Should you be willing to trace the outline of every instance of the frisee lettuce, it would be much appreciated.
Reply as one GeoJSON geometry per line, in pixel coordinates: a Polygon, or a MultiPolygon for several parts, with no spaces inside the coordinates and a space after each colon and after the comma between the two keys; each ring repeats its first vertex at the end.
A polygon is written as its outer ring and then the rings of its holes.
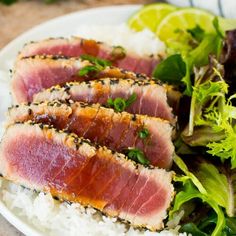
{"type": "Polygon", "coordinates": [[[235,147],[236,133],[235,123],[236,115],[236,108],[232,104],[232,100],[236,98],[236,94],[227,99],[228,87],[222,76],[223,71],[221,65],[214,59],[212,57],[210,65],[195,70],[195,77],[193,89],[188,127],[182,133],[183,140],[190,146],[204,146],[208,148],[207,152],[213,156],[221,157],[220,158],[222,162],[230,158],[232,168],[236,168],[236,145],[235,147]]]}

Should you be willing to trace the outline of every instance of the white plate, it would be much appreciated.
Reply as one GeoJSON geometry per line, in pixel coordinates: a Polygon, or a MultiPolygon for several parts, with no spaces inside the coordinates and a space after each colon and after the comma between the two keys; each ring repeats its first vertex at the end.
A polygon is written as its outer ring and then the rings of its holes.
{"type": "MultiPolygon", "coordinates": [[[[12,64],[6,62],[10,62],[15,59],[17,54],[21,49],[24,44],[32,40],[37,40],[49,37],[53,37],[66,36],[73,35],[76,30],[80,25],[88,24],[95,25],[116,25],[125,22],[130,15],[139,8],[142,7],[139,5],[126,5],[122,6],[108,7],[96,8],[92,9],[74,13],[63,16],[49,21],[34,28],[18,37],[1,50],[0,55],[0,70],[8,72],[12,64]]],[[[3,216],[18,229],[26,235],[31,236],[42,236],[42,234],[35,229],[30,225],[26,223],[7,208],[0,199],[0,211],[3,216]]],[[[1,104],[9,104],[9,96],[1,91],[0,94],[1,104]],[[3,101],[2,99],[6,99],[8,101],[3,101]]],[[[6,108],[1,105],[0,108],[0,122],[2,122],[4,117],[2,113],[6,108]]]]}

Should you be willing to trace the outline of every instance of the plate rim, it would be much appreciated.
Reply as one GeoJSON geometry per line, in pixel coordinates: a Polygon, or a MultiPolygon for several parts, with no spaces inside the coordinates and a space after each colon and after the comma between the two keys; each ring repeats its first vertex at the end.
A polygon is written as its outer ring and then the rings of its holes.
{"type": "MultiPolygon", "coordinates": [[[[139,4],[126,4],[122,5],[117,5],[113,6],[111,5],[91,8],[77,11],[57,17],[53,18],[49,20],[39,24],[24,32],[12,40],[7,44],[0,50],[0,61],[4,59],[4,55],[7,54],[18,45],[20,45],[27,37],[41,29],[41,28],[46,27],[51,24],[56,24],[57,21],[69,19],[69,18],[83,15],[101,12],[106,11],[125,11],[125,10],[131,13],[139,9],[143,5],[139,4]]],[[[44,236],[43,232],[41,232],[34,226],[26,222],[9,209],[4,202],[2,202],[0,196],[0,214],[12,225],[18,230],[22,233],[29,236],[44,236]]],[[[2,69],[5,70],[6,68],[2,69]]],[[[1,192],[1,187],[0,190],[1,192]]]]}

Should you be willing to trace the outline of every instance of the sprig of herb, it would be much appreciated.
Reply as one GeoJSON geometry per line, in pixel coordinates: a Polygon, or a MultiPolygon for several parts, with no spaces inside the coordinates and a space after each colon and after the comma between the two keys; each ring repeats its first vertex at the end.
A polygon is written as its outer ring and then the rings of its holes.
{"type": "Polygon", "coordinates": [[[140,150],[136,148],[131,148],[133,149],[128,149],[127,156],[132,160],[136,162],[141,163],[141,164],[146,165],[150,164],[150,161],[147,159],[146,158],[143,152],[140,150]]]}
{"type": "Polygon", "coordinates": [[[134,93],[126,100],[124,99],[119,97],[114,99],[110,98],[107,101],[107,103],[108,107],[114,108],[113,109],[117,112],[121,112],[123,111],[133,103],[137,98],[137,97],[136,93],[134,93]]]}

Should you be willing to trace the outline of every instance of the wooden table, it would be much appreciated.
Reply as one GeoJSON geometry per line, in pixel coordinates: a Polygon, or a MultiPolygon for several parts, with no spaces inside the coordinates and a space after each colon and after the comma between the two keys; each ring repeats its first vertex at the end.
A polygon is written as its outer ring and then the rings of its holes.
{"type": "MultiPolygon", "coordinates": [[[[33,0],[29,1],[20,1],[17,3],[10,6],[5,6],[0,3],[0,49],[3,47],[13,39],[20,34],[38,24],[52,18],[75,11],[81,10],[87,8],[110,5],[129,4],[145,4],[153,2],[152,0],[111,0],[113,1],[105,0],[62,0],[56,3],[48,5],[43,3],[39,0],[33,0]]],[[[12,226],[4,219],[0,215],[0,236],[24,236],[12,226]]]]}

